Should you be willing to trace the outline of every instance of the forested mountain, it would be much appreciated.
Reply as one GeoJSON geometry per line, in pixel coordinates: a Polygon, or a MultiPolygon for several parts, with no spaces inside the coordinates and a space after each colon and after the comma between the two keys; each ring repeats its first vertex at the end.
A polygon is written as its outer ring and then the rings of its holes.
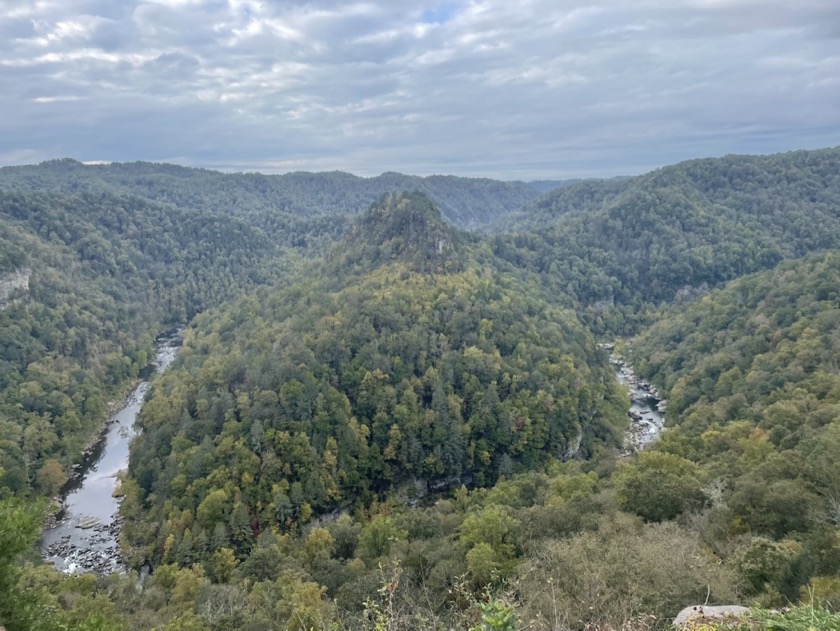
{"type": "Polygon", "coordinates": [[[748,591],[779,591],[793,599],[800,584],[810,579],[838,598],[837,577],[840,572],[840,479],[837,468],[840,457],[840,253],[835,251],[779,265],[776,269],[739,279],[657,323],[631,343],[638,370],[653,379],[667,395],[669,427],[654,452],[695,462],[690,475],[706,483],[710,501],[708,523],[709,543],[721,551],[748,537],[754,565],[748,591]]]}
{"type": "Polygon", "coordinates": [[[349,219],[383,191],[408,186],[432,190],[449,207],[452,221],[485,222],[532,199],[539,193],[525,184],[447,177],[414,178],[391,173],[370,180],[341,173],[265,176],[257,174],[225,174],[181,167],[143,163],[87,166],[69,159],[32,166],[0,169],[0,303],[6,304],[7,293],[18,299],[0,314],[5,326],[0,333],[0,414],[5,426],[0,462],[13,492],[26,493],[31,487],[53,493],[103,419],[106,402],[138,371],[149,356],[151,339],[159,331],[258,286],[279,280],[298,257],[326,249],[344,233],[349,219]],[[42,391],[62,401],[26,403],[42,391]],[[49,481],[36,483],[45,462],[51,461],[49,481]],[[11,291],[25,277],[28,289],[11,291]],[[83,387],[66,382],[71,373],[83,387]]]}
{"type": "Polygon", "coordinates": [[[193,543],[213,540],[244,558],[255,544],[253,536],[269,528],[297,531],[313,517],[336,508],[363,507],[401,485],[444,485],[465,480],[484,487],[503,475],[597,449],[599,444],[617,445],[626,406],[605,357],[572,313],[548,306],[537,287],[524,286],[489,265],[480,266],[426,196],[418,193],[384,197],[363,216],[324,267],[326,274],[312,273],[283,291],[263,292],[197,319],[186,340],[180,364],[162,379],[140,417],[144,433],[133,447],[125,512],[138,520],[125,529],[133,550],[155,561],[205,560],[212,549],[193,543]]]}
{"type": "Polygon", "coordinates": [[[339,238],[346,226],[346,219],[364,212],[382,194],[395,191],[414,190],[424,192],[435,201],[448,221],[462,228],[482,226],[511,213],[537,198],[544,190],[523,182],[505,182],[483,178],[467,178],[437,175],[426,177],[411,176],[390,172],[371,178],[363,178],[344,172],[305,173],[299,172],[282,175],[265,175],[257,173],[223,173],[174,165],[138,162],[89,165],[66,159],[42,163],[36,166],[0,168],[0,189],[65,192],[70,193],[107,191],[135,196],[181,208],[220,212],[245,217],[275,236],[297,222],[322,222],[314,226],[310,236],[339,238]]]}
{"type": "Polygon", "coordinates": [[[0,193],[0,280],[24,276],[27,285],[11,291],[0,312],[0,489],[26,495],[31,489],[53,495],[61,486],[70,465],[79,462],[86,444],[100,431],[109,400],[148,363],[154,335],[248,289],[279,278],[288,260],[263,232],[238,219],[217,213],[168,208],[134,197],[102,193],[0,193]]]}
{"type": "Polygon", "coordinates": [[[778,261],[823,249],[840,247],[840,148],[754,157],[740,156],[684,162],[634,178],[602,181],[588,181],[555,190],[513,217],[504,218],[493,226],[498,233],[493,251],[515,265],[535,270],[555,292],[569,294],[589,311],[589,319],[600,329],[632,329],[644,305],[688,297],[744,274],[774,266],[778,261]]]}
{"type": "Polygon", "coordinates": [[[690,161],[635,178],[565,183],[538,200],[539,189],[552,186],[392,174],[366,179],[342,173],[273,175],[229,174],[144,163],[89,166],[66,160],[0,170],[0,624],[10,630],[120,630],[417,629],[665,629],[679,608],[704,601],[780,606],[810,599],[808,625],[838,624],[840,581],[838,323],[840,319],[840,148],[778,155],[690,161]],[[153,384],[123,484],[123,544],[133,571],[148,561],[154,571],[139,590],[136,575],[62,578],[29,552],[43,516],[34,498],[55,495],[114,400],[149,361],[154,335],[173,325],[187,325],[181,357],[153,384]],[[655,447],[625,458],[619,451],[628,403],[595,336],[618,336],[642,331],[620,346],[669,399],[668,429],[655,447]],[[495,217],[494,234],[460,231],[452,226],[480,226],[495,217]]]}
{"type": "Polygon", "coordinates": [[[581,181],[580,179],[572,179],[568,180],[533,180],[528,182],[529,185],[543,193],[546,193],[558,188],[575,184],[581,181]]]}

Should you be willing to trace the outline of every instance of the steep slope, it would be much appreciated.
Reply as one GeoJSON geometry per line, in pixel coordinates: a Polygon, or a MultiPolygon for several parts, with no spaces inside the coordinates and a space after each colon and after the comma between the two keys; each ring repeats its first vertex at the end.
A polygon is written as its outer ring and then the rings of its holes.
{"type": "Polygon", "coordinates": [[[151,339],[166,327],[185,322],[196,313],[280,276],[284,266],[282,254],[262,233],[239,220],[216,213],[171,209],[134,197],[108,194],[0,193],[0,494],[57,493],[72,465],[80,461],[84,447],[101,428],[107,409],[106,403],[143,369],[151,354],[151,339]]]}
{"type": "Polygon", "coordinates": [[[438,209],[428,197],[418,192],[384,196],[365,213],[350,229],[342,242],[332,249],[328,257],[331,276],[340,278],[352,273],[358,274],[372,271],[378,267],[394,263],[401,263],[418,273],[439,273],[461,271],[463,262],[459,246],[467,240],[466,235],[457,233],[444,223],[438,209]]]}
{"type": "Polygon", "coordinates": [[[483,203],[499,191],[507,191],[508,203],[525,201],[526,186],[440,177],[426,179],[387,174],[373,182],[345,174],[293,174],[280,178],[250,174],[230,175],[166,165],[143,164],[86,166],[68,159],[35,166],[0,169],[0,313],[4,326],[0,338],[0,421],[4,425],[0,459],[0,487],[17,494],[36,492],[55,493],[104,418],[107,401],[139,371],[150,354],[150,339],[165,327],[186,322],[199,312],[282,277],[301,253],[326,249],[343,231],[349,216],[371,193],[407,180],[448,192],[450,201],[483,203]]]}
{"type": "Polygon", "coordinates": [[[710,539],[723,550],[748,532],[753,536],[785,541],[782,547],[756,542],[754,555],[765,555],[759,563],[769,563],[769,554],[782,569],[761,579],[759,573],[747,590],[763,590],[765,580],[790,598],[796,598],[800,585],[815,576],[836,576],[840,571],[840,541],[836,536],[840,525],[840,478],[836,475],[840,454],[840,312],[840,252],[831,252],[785,263],[772,270],[739,279],[657,323],[631,344],[637,369],[657,383],[668,398],[668,429],[657,448],[695,462],[714,511],[708,521],[710,539]]]}
{"type": "MultiPolygon", "coordinates": [[[[118,387],[144,367],[153,331],[138,320],[137,305],[124,304],[125,288],[120,289],[117,283],[97,278],[70,248],[47,242],[16,225],[0,219],[0,250],[15,253],[6,257],[7,270],[0,274],[0,279],[25,280],[9,291],[0,307],[0,495],[40,493],[53,496],[64,483],[71,464],[80,461],[85,444],[103,424],[107,403],[118,387]]],[[[148,295],[144,287],[134,286],[139,298],[148,295]]]]}
{"type": "Polygon", "coordinates": [[[320,275],[310,274],[285,290],[267,290],[211,315],[199,316],[186,339],[180,364],[160,381],[142,414],[143,435],[133,447],[124,513],[129,519],[125,531],[136,559],[174,560],[188,520],[191,540],[213,536],[243,555],[251,549],[254,534],[271,528],[298,529],[315,515],[340,507],[366,504],[405,484],[435,487],[462,480],[484,486],[506,473],[617,442],[627,398],[619,392],[605,356],[571,313],[546,305],[538,287],[526,286],[488,266],[479,267],[427,198],[417,193],[385,197],[357,222],[335,257],[361,252],[349,274],[327,260],[320,275]]]}
{"type": "MultiPolygon", "coordinates": [[[[689,297],[744,274],[774,266],[781,260],[840,246],[840,148],[755,157],[739,156],[686,162],[626,180],[590,181],[559,189],[540,199],[526,211],[497,224],[496,253],[513,264],[537,271],[558,292],[568,293],[588,309],[593,320],[615,316],[610,307],[617,304],[625,319],[644,305],[689,297]]],[[[621,328],[620,318],[611,325],[621,328]]]]}

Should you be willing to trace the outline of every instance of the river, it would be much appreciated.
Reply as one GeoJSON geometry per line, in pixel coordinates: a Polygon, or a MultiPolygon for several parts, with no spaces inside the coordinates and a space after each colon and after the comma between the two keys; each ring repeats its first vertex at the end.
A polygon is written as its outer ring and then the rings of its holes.
{"type": "MultiPolygon", "coordinates": [[[[134,389],[121,408],[109,417],[107,430],[103,439],[98,442],[88,460],[88,465],[76,483],[72,484],[65,496],[64,507],[55,524],[46,528],[42,534],[41,549],[43,558],[65,572],[93,572],[99,574],[108,574],[123,569],[118,542],[120,523],[118,516],[119,500],[113,495],[117,485],[117,474],[128,466],[130,440],[136,435],[135,421],[149,387],[148,377],[134,389]]],[[[153,374],[161,372],[174,360],[181,342],[179,334],[170,334],[157,339],[153,374]]]]}
{"type": "Polygon", "coordinates": [[[616,380],[628,389],[631,403],[628,413],[630,420],[630,426],[625,436],[625,453],[630,453],[641,450],[659,438],[664,428],[664,413],[667,402],[661,398],[655,386],[642,379],[635,374],[632,366],[615,353],[612,345],[603,345],[610,353],[610,360],[616,371],[616,380]]]}

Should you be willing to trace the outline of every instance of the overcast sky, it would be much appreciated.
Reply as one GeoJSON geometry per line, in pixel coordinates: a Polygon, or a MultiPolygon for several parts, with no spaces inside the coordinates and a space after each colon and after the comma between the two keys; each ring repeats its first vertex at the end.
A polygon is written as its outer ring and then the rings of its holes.
{"type": "Polygon", "coordinates": [[[637,173],[688,158],[840,145],[840,2],[833,0],[605,0],[598,2],[563,0],[348,1],[164,0],[0,0],[0,164],[23,164],[65,156],[87,161],[154,160],[229,170],[343,170],[366,176],[389,170],[422,175],[438,173],[517,179],[581,177],[637,173]]]}

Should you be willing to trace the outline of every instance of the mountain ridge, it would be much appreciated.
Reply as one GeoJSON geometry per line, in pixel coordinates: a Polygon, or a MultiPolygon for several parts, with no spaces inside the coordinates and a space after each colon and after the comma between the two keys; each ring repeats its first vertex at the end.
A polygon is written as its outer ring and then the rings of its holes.
{"type": "Polygon", "coordinates": [[[237,211],[247,214],[282,213],[300,216],[319,214],[352,216],[359,214],[383,194],[397,190],[420,190],[434,199],[450,222],[462,228],[480,226],[510,213],[538,197],[543,192],[525,182],[517,181],[508,182],[486,178],[470,178],[446,175],[415,176],[392,172],[366,178],[342,171],[320,172],[297,171],[284,174],[230,173],[163,163],[142,162],[87,165],[72,159],[59,159],[31,165],[0,168],[0,187],[35,188],[47,186],[58,187],[68,193],[92,188],[111,187],[121,192],[138,195],[157,201],[207,210],[237,211]],[[200,190],[184,191],[184,183],[200,186],[200,190]]]}
{"type": "MultiPolygon", "coordinates": [[[[780,157],[698,160],[627,181],[583,182],[554,191],[526,223],[489,235],[461,231],[441,218],[440,203],[413,187],[365,201],[372,190],[342,188],[353,176],[296,174],[297,189],[262,176],[236,175],[241,187],[212,172],[127,165],[120,187],[88,176],[94,168],[71,163],[30,171],[27,181],[0,172],[0,274],[31,269],[28,292],[17,288],[0,318],[0,622],[12,631],[78,628],[102,631],[347,628],[471,629],[488,615],[516,616],[537,630],[582,627],[664,629],[687,602],[837,605],[840,564],[837,462],[840,457],[840,336],[840,224],[837,148],[780,157]],[[54,497],[108,409],[145,366],[160,328],[190,319],[176,364],[152,384],[122,484],[124,556],[136,567],[151,559],[154,571],[138,592],[135,575],[66,579],[17,555],[38,539],[37,498],[54,497]],[[646,328],[625,354],[670,397],[668,427],[654,448],[618,458],[629,402],[598,339],[646,328]]],[[[482,217],[481,189],[455,189],[447,200],[475,203],[461,218],[482,217]]],[[[400,185],[399,174],[385,174],[384,185],[400,185]]]]}

